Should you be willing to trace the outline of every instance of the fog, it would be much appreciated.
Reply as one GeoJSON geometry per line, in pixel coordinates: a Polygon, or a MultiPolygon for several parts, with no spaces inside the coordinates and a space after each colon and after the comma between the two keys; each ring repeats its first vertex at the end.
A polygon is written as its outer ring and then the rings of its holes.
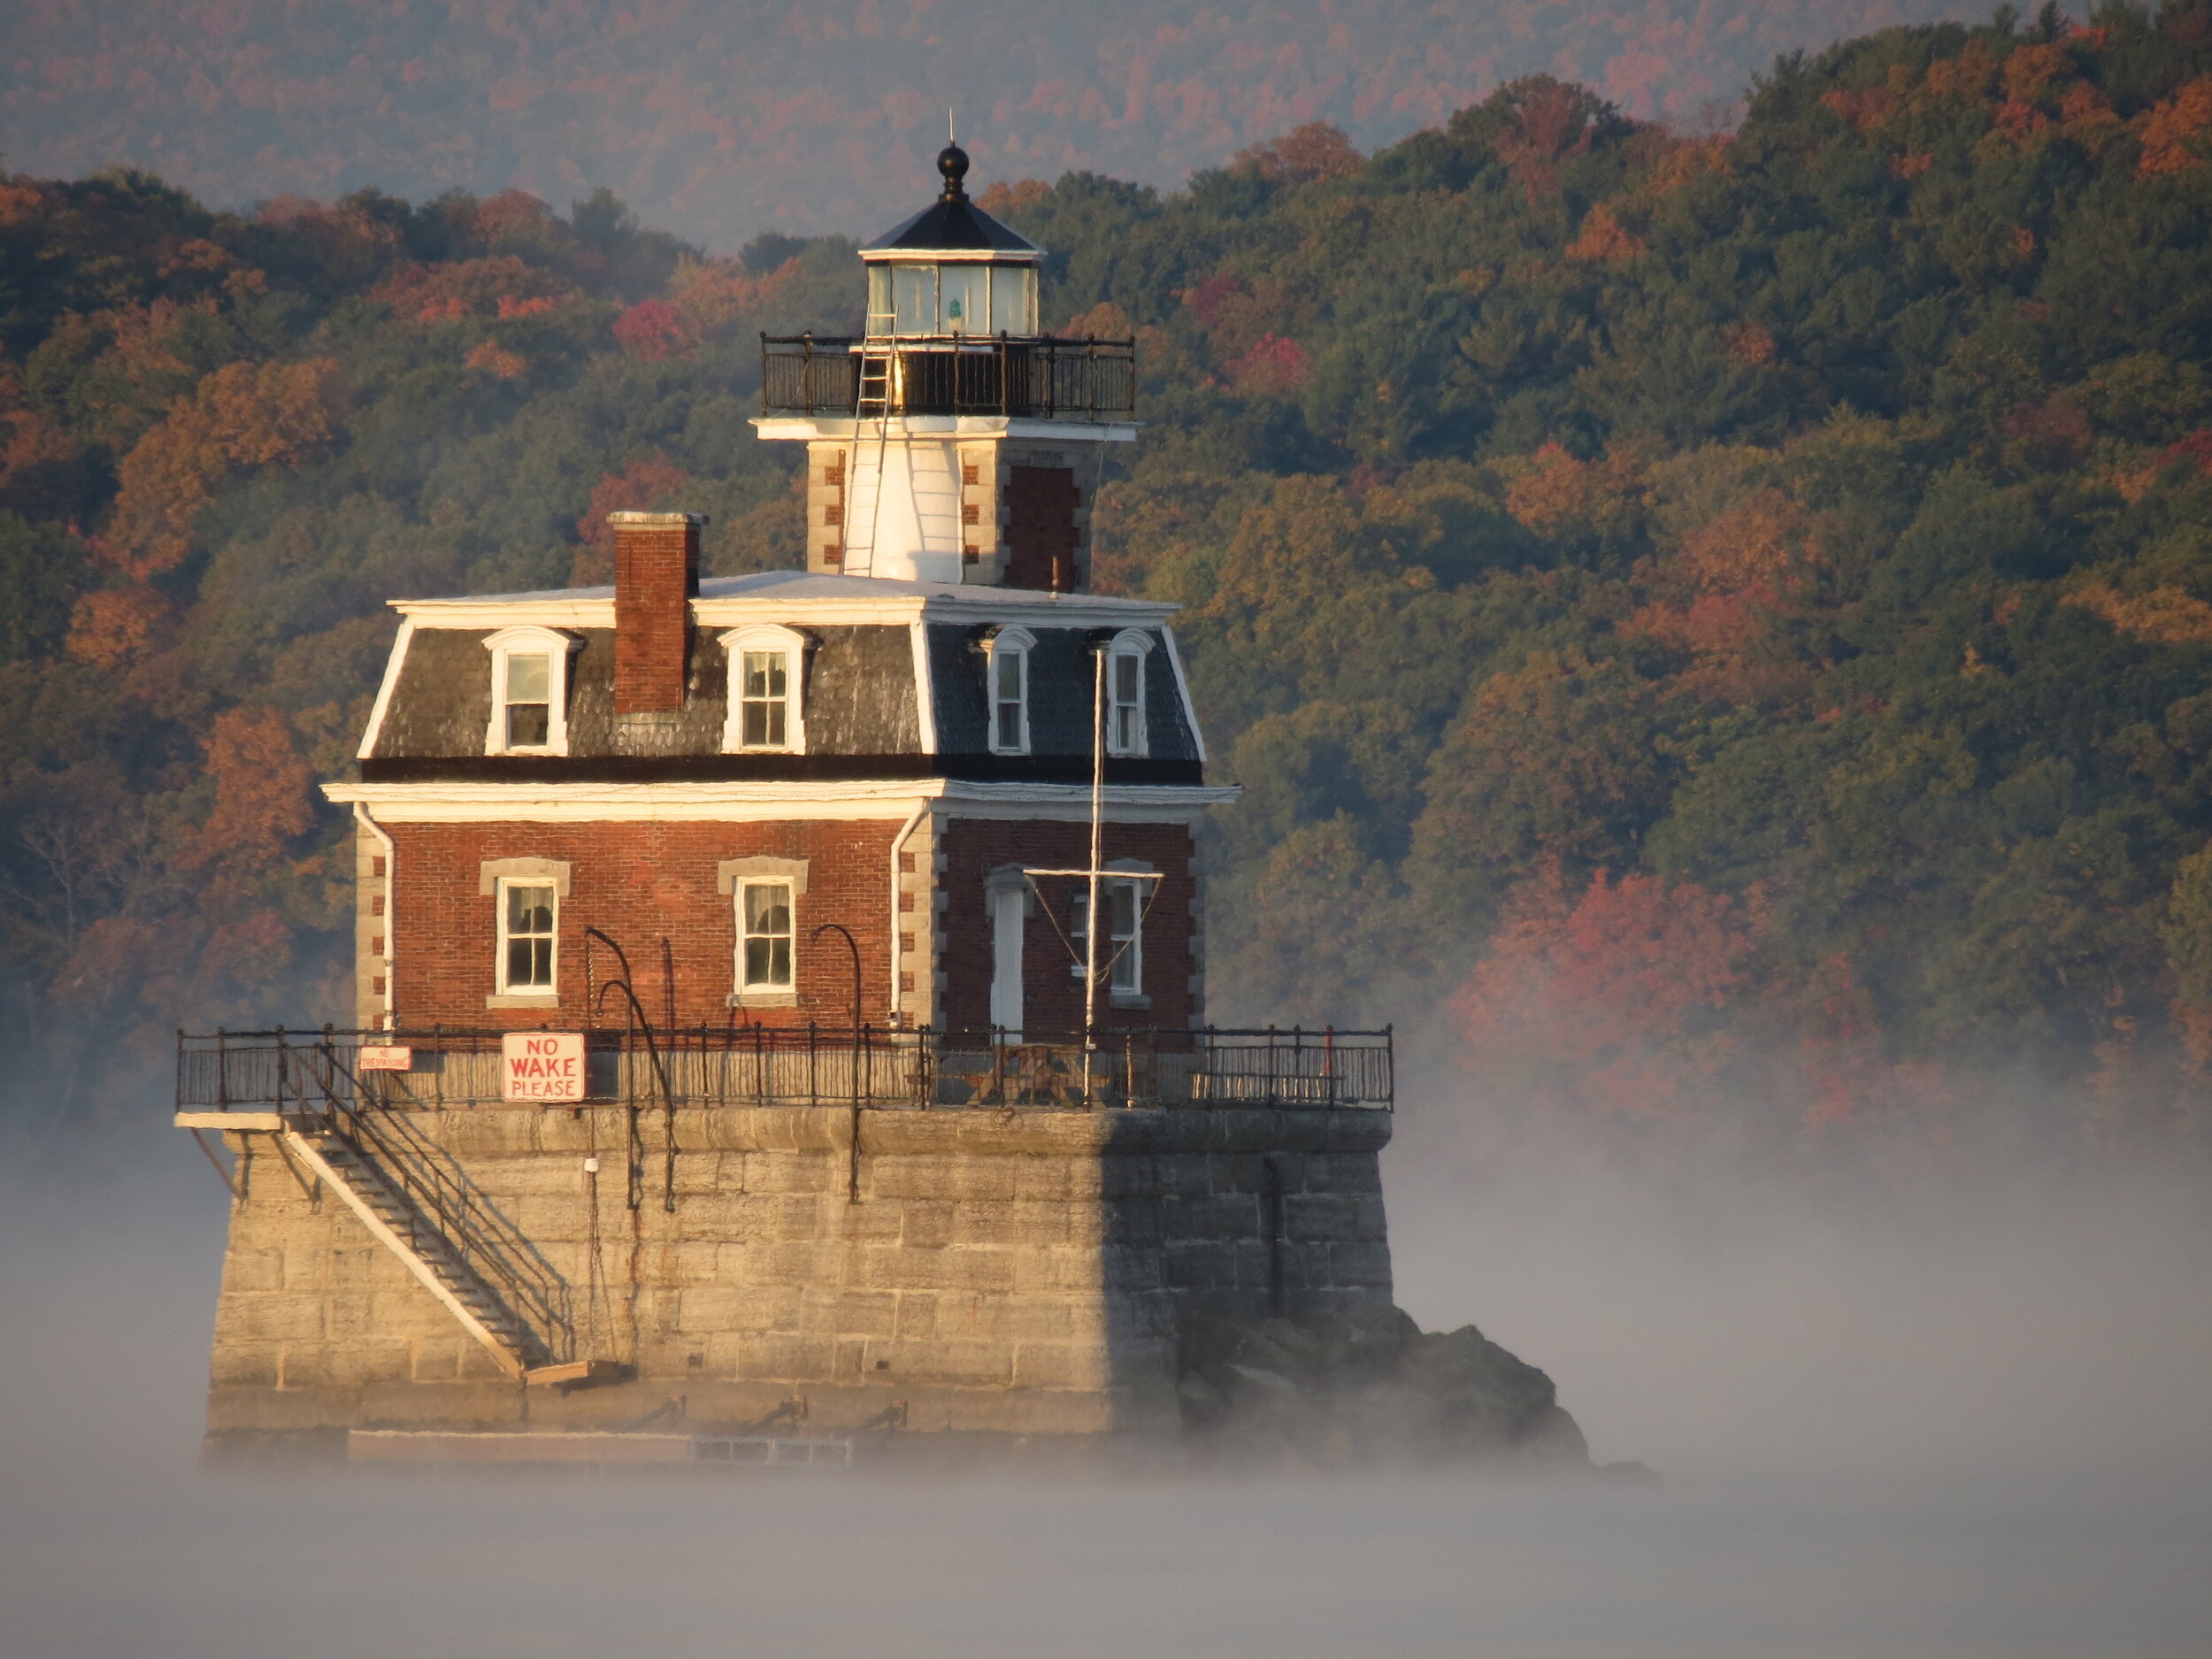
{"type": "Polygon", "coordinates": [[[204,1475],[194,1463],[226,1205],[214,1175],[150,1102],[142,1125],[18,1148],[0,1181],[0,1651],[11,1657],[398,1655],[2201,1655],[2212,1643],[2212,1226],[2201,1170],[2074,1155],[2008,1157],[1915,1181],[1640,1170],[1583,1148],[1518,1144],[1462,1079],[1412,1079],[1386,1169],[1402,1302],[1431,1329],[1471,1321],[1553,1375],[1601,1460],[1640,1459],[1663,1471],[1662,1485],[1274,1473],[1230,1479],[933,1482],[800,1470],[674,1479],[204,1475]]]}

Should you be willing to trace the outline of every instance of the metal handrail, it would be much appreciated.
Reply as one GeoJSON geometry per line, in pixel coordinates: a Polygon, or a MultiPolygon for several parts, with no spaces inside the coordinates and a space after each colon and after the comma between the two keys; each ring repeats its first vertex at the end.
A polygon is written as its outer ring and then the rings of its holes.
{"type": "MultiPolygon", "coordinates": [[[[989,1104],[1055,1109],[1202,1107],[1392,1110],[1395,1097],[1392,1031],[1286,1028],[1121,1028],[1101,1030],[1089,1046],[1079,1030],[901,1027],[808,1025],[703,1026],[648,1033],[634,1027],[588,1031],[588,1101],[664,1098],[670,1106],[796,1106],[910,1110],[989,1104]],[[1087,1097],[1079,1081],[1087,1047],[1094,1079],[1087,1097]]],[[[423,1031],[335,1031],[309,1041],[281,1031],[179,1037],[177,1106],[180,1111],[282,1110],[286,1053],[330,1044],[329,1058],[364,1110],[407,1111],[502,1103],[499,1071],[503,1030],[436,1027],[423,1031]],[[365,1042],[413,1049],[412,1071],[355,1074],[349,1056],[365,1042]]]]}
{"type": "Polygon", "coordinates": [[[361,1078],[338,1056],[343,1033],[333,1031],[304,1048],[288,1047],[277,1033],[280,1083],[288,1071],[296,1086],[294,1104],[344,1138],[405,1199],[408,1240],[419,1254],[442,1248],[497,1296],[519,1327],[517,1335],[536,1351],[522,1356],[526,1363],[564,1363],[575,1358],[576,1342],[572,1288],[540,1256],[526,1233],[499,1212],[403,1114],[378,1110],[380,1103],[362,1087],[361,1078]]]}
{"type": "Polygon", "coordinates": [[[1096,420],[1128,417],[1135,411],[1135,341],[956,334],[841,336],[762,334],[762,408],[764,414],[875,416],[886,414],[970,415],[1096,420]]]}

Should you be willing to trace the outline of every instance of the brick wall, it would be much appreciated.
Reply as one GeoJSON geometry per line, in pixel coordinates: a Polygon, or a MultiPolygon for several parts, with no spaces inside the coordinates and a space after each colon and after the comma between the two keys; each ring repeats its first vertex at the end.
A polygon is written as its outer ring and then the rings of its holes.
{"type": "MultiPolygon", "coordinates": [[[[890,848],[896,820],[775,822],[391,825],[398,860],[391,903],[397,1016],[401,1024],[524,1028],[550,1023],[587,1024],[583,928],[594,926],[623,945],[649,1017],[659,1024],[664,1013],[661,939],[670,941],[679,1025],[725,1025],[735,981],[736,926],[733,897],[717,890],[719,861],[758,856],[807,861],[807,891],[795,901],[795,1007],[741,1009],[740,1021],[787,1025],[849,1021],[852,991],[851,956],[835,933],[809,939],[816,926],[833,921],[849,930],[861,952],[864,1018],[880,1024],[889,1004],[890,848]],[[533,857],[569,863],[572,887],[557,914],[558,1009],[489,1009],[498,937],[495,899],[479,892],[483,860],[533,857]]],[[[601,983],[619,972],[610,952],[594,945],[594,974],[601,983]]],[[[595,1024],[622,1024],[622,1009],[611,998],[595,1024]]]]}
{"type": "MultiPolygon", "coordinates": [[[[938,843],[941,1021],[949,1028],[987,1025],[994,946],[986,884],[991,871],[1010,864],[1064,868],[1087,868],[1090,837],[1087,823],[954,820],[941,827],[938,843]]],[[[1103,837],[1103,860],[1133,859],[1149,864],[1165,878],[1143,925],[1143,988],[1149,1008],[1102,1008],[1102,1022],[1120,1026],[1186,1027],[1203,1020],[1196,990],[1194,843],[1186,826],[1108,824],[1103,837]]],[[[1024,933],[1025,1025],[1039,1030],[1076,1031],[1081,1027],[1083,987],[1064,937],[1070,926],[1070,896],[1080,884],[1069,880],[1046,880],[1042,902],[1032,903],[1024,933]]]]}

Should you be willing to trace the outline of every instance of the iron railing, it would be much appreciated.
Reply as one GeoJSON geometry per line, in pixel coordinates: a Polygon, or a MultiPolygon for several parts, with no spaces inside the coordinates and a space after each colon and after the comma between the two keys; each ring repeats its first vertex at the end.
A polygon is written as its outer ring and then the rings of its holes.
{"type": "MultiPolygon", "coordinates": [[[[976,1107],[1057,1110],[1252,1108],[1391,1110],[1394,1089],[1392,1032],[1292,1029],[1100,1029],[1089,1045],[1079,1032],[749,1025],[648,1031],[636,1026],[586,1032],[586,1099],[650,1107],[804,1106],[914,1110],[976,1107]]],[[[278,1031],[179,1036],[176,1105],[180,1111],[327,1111],[337,1106],[434,1110],[502,1104],[502,1031],[437,1027],[414,1031],[278,1031]],[[408,1048],[409,1070],[363,1072],[356,1062],[363,1044],[408,1048]]]]}
{"type": "Polygon", "coordinates": [[[1089,420],[1129,417],[1135,409],[1134,341],[960,335],[842,337],[772,336],[762,334],[762,406],[764,414],[996,416],[1089,420]]]}

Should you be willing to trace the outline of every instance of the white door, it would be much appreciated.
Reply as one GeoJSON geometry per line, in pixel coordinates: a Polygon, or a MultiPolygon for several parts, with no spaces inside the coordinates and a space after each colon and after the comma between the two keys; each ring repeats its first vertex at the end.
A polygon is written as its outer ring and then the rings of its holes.
{"type": "Polygon", "coordinates": [[[990,893],[994,957],[990,1002],[990,1023],[1005,1030],[1009,1041],[1018,1041],[1023,1016],[1023,936],[1026,895],[1021,888],[1005,888],[990,893]]]}

